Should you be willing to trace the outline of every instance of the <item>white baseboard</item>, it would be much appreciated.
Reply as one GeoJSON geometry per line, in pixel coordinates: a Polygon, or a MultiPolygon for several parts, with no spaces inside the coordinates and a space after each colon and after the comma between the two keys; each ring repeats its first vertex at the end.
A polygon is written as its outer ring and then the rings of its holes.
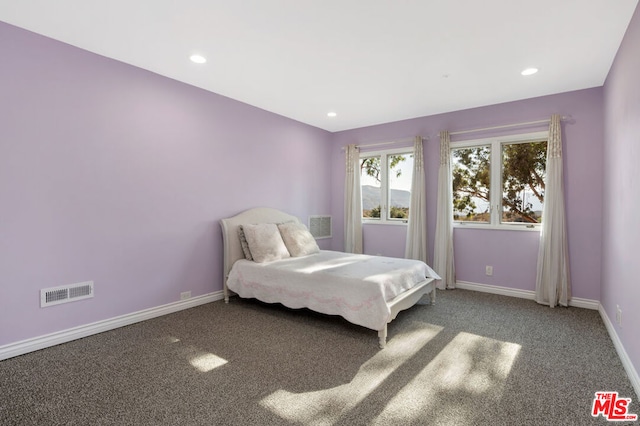
{"type": "Polygon", "coordinates": [[[25,340],[0,346],[0,361],[6,359],[92,335],[129,325],[138,322],[165,315],[204,304],[223,299],[223,292],[219,291],[186,299],[128,314],[80,326],[25,340]]]}
{"type": "Polygon", "coordinates": [[[598,310],[601,316],[620,359],[635,391],[637,398],[640,398],[640,378],[620,340],[613,324],[607,314],[604,308],[600,305],[598,310]]]}
{"type": "MultiPolygon", "coordinates": [[[[535,300],[535,291],[523,290],[491,285],[460,281],[456,281],[456,288],[495,294],[532,300],[535,300]]],[[[600,305],[599,301],[595,300],[572,297],[569,303],[569,306],[594,310],[598,310],[600,305]]]]}
{"type": "Polygon", "coordinates": [[[456,288],[481,292],[501,295],[520,298],[528,299],[533,300],[535,295],[533,291],[522,290],[505,287],[461,281],[456,281],[456,288]]]}
{"type": "Polygon", "coordinates": [[[598,310],[600,305],[600,302],[596,300],[572,297],[569,303],[570,306],[588,309],[594,310],[598,310]]]}

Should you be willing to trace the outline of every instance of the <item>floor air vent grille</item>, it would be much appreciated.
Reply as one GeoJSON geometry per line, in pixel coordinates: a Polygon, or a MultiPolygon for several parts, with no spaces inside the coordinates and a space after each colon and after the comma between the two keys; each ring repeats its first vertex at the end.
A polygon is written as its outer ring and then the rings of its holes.
{"type": "Polygon", "coordinates": [[[90,298],[92,298],[94,294],[94,283],[92,281],[69,285],[43,289],[40,290],[41,307],[45,307],[53,305],[75,301],[90,298]]]}

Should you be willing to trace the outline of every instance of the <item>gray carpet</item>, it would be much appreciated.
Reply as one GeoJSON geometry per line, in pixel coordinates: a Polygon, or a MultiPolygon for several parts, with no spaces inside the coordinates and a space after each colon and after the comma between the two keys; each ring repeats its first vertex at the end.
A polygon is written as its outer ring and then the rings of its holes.
{"type": "Polygon", "coordinates": [[[614,391],[633,400],[629,412],[640,414],[638,400],[597,311],[574,308],[546,308],[531,301],[460,290],[439,292],[436,306],[418,305],[400,314],[390,326],[387,349],[377,349],[377,333],[337,318],[234,298],[229,305],[216,302],[0,362],[0,425],[390,425],[562,425],[609,424],[604,418],[590,416],[595,391],[614,391]]]}

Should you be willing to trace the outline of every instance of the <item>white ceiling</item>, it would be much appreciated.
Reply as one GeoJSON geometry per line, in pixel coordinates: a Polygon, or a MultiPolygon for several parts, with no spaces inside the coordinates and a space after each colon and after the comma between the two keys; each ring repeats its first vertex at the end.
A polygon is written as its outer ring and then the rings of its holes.
{"type": "Polygon", "coordinates": [[[638,0],[214,0],[56,0],[0,0],[0,20],[47,36],[258,107],[332,132],[346,129],[603,85],[638,0]],[[207,64],[193,64],[188,57],[195,52],[207,57],[207,64]],[[519,74],[526,67],[538,67],[540,72],[526,78],[519,74]],[[337,117],[327,118],[328,111],[336,111],[337,117]]]}

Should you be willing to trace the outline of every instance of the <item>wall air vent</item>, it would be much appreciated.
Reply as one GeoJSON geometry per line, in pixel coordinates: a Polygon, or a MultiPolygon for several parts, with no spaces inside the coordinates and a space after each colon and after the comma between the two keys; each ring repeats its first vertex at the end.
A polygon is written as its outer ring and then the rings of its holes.
{"type": "Polygon", "coordinates": [[[331,216],[315,215],[309,217],[309,230],[312,235],[317,239],[330,238],[332,237],[332,231],[331,216]]]}
{"type": "Polygon", "coordinates": [[[63,286],[48,288],[40,290],[40,304],[41,308],[63,303],[75,301],[94,297],[94,285],[93,281],[79,283],[63,286]]]}

